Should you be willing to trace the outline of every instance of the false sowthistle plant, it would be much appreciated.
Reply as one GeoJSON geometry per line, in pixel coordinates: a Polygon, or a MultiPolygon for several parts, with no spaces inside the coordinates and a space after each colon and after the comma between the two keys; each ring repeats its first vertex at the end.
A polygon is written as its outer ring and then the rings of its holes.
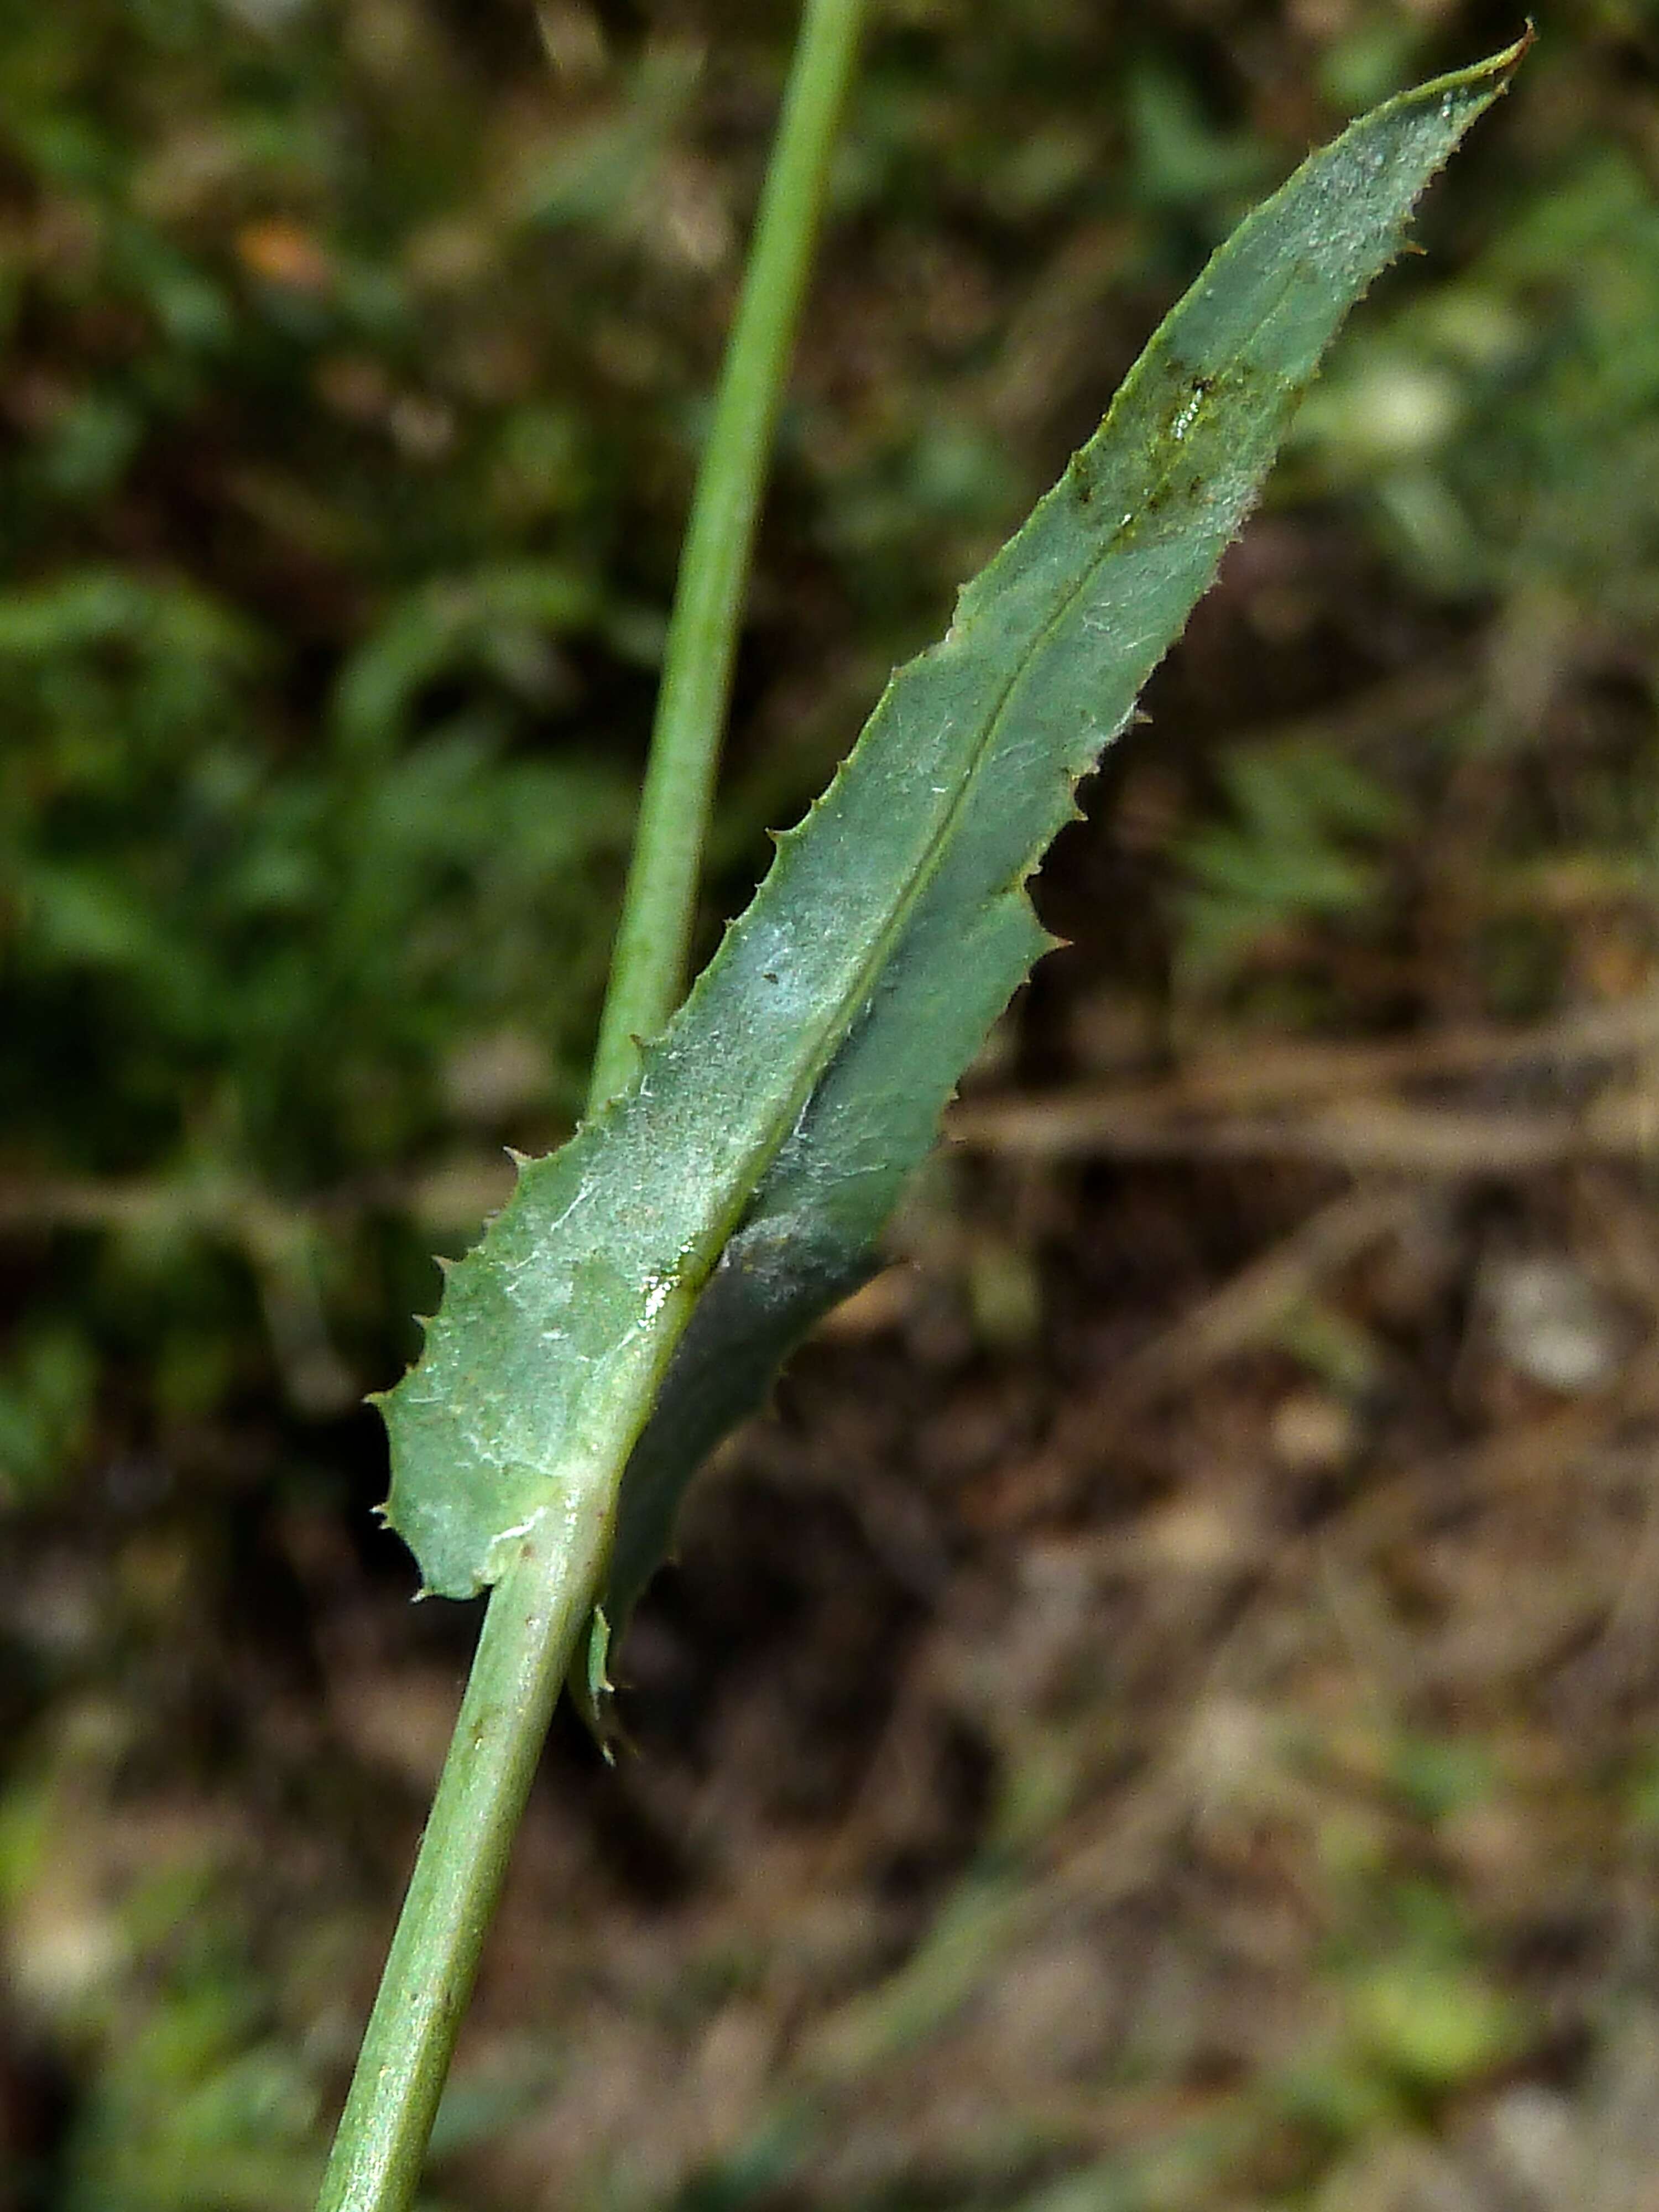
{"type": "Polygon", "coordinates": [[[933,1144],[941,1109],[991,1024],[1049,940],[1024,885],[1243,521],[1303,392],[1348,309],[1399,248],[1412,205],[1474,120],[1506,86],[1525,46],[1397,97],[1355,124],[1245,221],[1157,331],[1093,436],[1014,538],[963,592],[945,640],[895,676],[853,751],[676,1012],[758,493],[863,0],[809,0],[690,531],[587,1121],[562,1151],[520,1164],[516,1189],[477,1247],[451,1269],[420,1360],[384,1401],[393,1465],[387,1516],[416,1554],[426,1590],[457,1597],[492,1591],[474,1665],[325,2178],[319,2212],[392,2212],[410,2203],[454,2039],[544,1732],[562,1682],[602,1729],[607,1649],[668,1547],[680,1496],[708,1449],[757,1404],[789,1346],[863,1277],[905,1178],[933,1144]]]}

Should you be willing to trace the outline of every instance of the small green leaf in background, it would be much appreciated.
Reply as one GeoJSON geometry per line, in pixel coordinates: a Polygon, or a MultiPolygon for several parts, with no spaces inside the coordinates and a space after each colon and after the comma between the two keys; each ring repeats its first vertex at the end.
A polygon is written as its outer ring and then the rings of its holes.
{"type": "Polygon", "coordinates": [[[1188,881],[1180,899],[1180,968],[1185,987],[1214,986],[1249,957],[1263,939],[1311,918],[1333,919],[1363,911],[1376,899],[1378,872],[1367,850],[1402,829],[1401,805],[1395,792],[1324,744],[1297,741],[1252,747],[1224,757],[1218,769],[1234,819],[1205,823],[1180,842],[1174,856],[1188,881]]]}
{"type": "Polygon", "coordinates": [[[1348,309],[1397,250],[1411,206],[1470,124],[1505,86],[1523,47],[1391,100],[1313,158],[1234,234],[1155,335],[1097,432],[1016,537],[963,593],[947,637],[894,678],[853,755],[778,860],[629,1089],[552,1158],[524,1164],[514,1194],[479,1246],[453,1268],[421,1360],[386,1401],[394,1469],[388,1516],[412,1547],[429,1589],[461,1596],[496,1578],[531,1526],[585,1528],[617,1514],[617,1469],[628,1462],[605,1609],[621,1623],[665,1550],[683,1487],[710,1445],[757,1402],[787,1348],[861,1277],[905,1177],[932,1144],[940,1109],[998,1012],[1047,944],[1024,885],[1074,805],[1074,787],[1118,731],[1254,501],[1301,394],[1348,309]]]}
{"type": "Polygon", "coordinates": [[[1352,2034],[1384,2070],[1431,2094],[1455,2090],[1504,2063],[1522,2040],[1522,2018],[1514,2002],[1470,1967],[1408,1957],[1376,1964],[1356,1980],[1348,1993],[1352,2034]]]}

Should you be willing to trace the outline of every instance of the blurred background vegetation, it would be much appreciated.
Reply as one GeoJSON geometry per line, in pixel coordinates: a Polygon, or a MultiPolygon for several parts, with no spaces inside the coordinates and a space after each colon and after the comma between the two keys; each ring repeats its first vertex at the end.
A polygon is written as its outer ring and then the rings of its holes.
{"type": "MultiPolygon", "coordinates": [[[[1659,2172],[1659,1264],[1653,1170],[1659,1053],[1659,24],[1644,0],[1548,0],[1521,85],[1461,156],[1305,409],[1272,494],[1045,876],[1044,912],[1068,938],[997,1036],[881,1277],[799,1360],[774,1414],[722,1455],[625,1657],[637,1757],[603,1772],[574,1729],[556,1730],[441,2129],[430,2207],[1024,2212],[1644,2212],[1659,2172]]],[[[288,2212],[309,2195],[467,1657],[470,1609],[408,1606],[410,1565],[373,1522],[384,1450],[361,1394],[396,1375],[434,1278],[502,1190],[502,1148],[556,1142],[580,1098],[687,492],[794,21],[777,0],[96,0],[62,9],[0,8],[0,2212],[288,2212]]],[[[880,689],[1094,422],[1152,325],[1243,210],[1358,106],[1516,35],[1484,0],[883,0],[849,125],[750,605],[708,908],[710,940],[880,689]]]]}

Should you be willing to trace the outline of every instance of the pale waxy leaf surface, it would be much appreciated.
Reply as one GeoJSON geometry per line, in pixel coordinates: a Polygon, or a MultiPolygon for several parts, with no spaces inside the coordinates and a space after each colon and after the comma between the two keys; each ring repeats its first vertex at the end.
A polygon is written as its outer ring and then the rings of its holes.
{"type": "Polygon", "coordinates": [[[1297,402],[1347,310],[1398,249],[1413,203],[1520,60],[1522,47],[1396,98],[1354,125],[1245,221],[1157,331],[1103,423],[1018,533],[963,592],[947,637],[894,677],[853,754],[802,824],[781,840],[771,872],[628,1089],[555,1155],[522,1165],[514,1193],[477,1248],[451,1269],[420,1360],[385,1401],[394,1468],[388,1510],[433,1590],[462,1596],[494,1580],[532,1522],[616,1518],[609,1583],[594,1598],[618,1624],[666,1549],[682,1490],[708,1447],[759,1401],[788,1346],[864,1274],[904,1179],[933,1143],[941,1109],[995,1017],[1048,943],[1024,888],[1091,770],[1205,587],[1257,494],[1297,402]]]}

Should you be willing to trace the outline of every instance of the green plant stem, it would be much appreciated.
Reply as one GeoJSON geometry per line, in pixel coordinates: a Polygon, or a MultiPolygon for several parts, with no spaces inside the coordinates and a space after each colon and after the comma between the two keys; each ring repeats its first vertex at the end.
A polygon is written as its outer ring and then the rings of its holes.
{"type": "MultiPolygon", "coordinates": [[[[589,1096],[596,1107],[623,1086],[633,1071],[635,1042],[662,1027],[684,989],[698,876],[759,498],[823,199],[830,151],[852,70],[866,0],[808,0],[688,530],[625,902],[589,1096]]],[[[413,2199],[449,2063],[548,1723],[604,1570],[612,1533],[609,1522],[586,1530],[532,1531],[491,1595],[468,1685],[323,2182],[317,2212],[404,2212],[413,2199]]]]}
{"type": "Polygon", "coordinates": [[[808,0],[687,530],[631,860],[588,1096],[591,1112],[625,1086],[635,1069],[638,1045],[661,1030],[684,993],[698,881],[757,514],[822,207],[836,131],[853,68],[866,0],[808,0]]]}
{"type": "Polygon", "coordinates": [[[318,2212],[402,2212],[412,2201],[457,2034],[551,1714],[609,1545],[610,1527],[596,1523],[589,1532],[533,1528],[491,1595],[465,1692],[319,2198],[318,2212]]]}

